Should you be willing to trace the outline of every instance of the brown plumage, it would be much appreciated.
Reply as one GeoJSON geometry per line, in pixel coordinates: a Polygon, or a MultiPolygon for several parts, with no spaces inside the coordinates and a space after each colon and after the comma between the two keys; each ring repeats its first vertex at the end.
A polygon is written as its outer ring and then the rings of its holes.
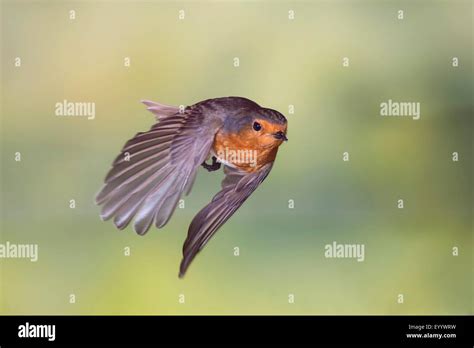
{"type": "Polygon", "coordinates": [[[284,116],[275,110],[263,108],[248,99],[237,97],[208,99],[185,108],[181,113],[178,108],[149,101],[143,102],[156,117],[158,122],[148,131],[140,133],[126,143],[106,177],[104,186],[96,198],[96,203],[102,206],[101,216],[105,221],[112,218],[118,229],[123,229],[134,219],[134,229],[139,234],[144,235],[154,223],[157,228],[163,227],[171,217],[181,197],[190,192],[198,169],[201,165],[210,171],[219,169],[221,162],[225,165],[224,171],[226,176],[222,183],[222,189],[214,197],[211,202],[198,213],[190,224],[188,235],[183,247],[183,259],[181,263],[179,276],[183,277],[192,260],[214,234],[242,204],[266,177],[271,169],[280,144],[286,140],[287,122],[284,116]],[[213,164],[209,166],[205,161],[212,156],[213,164]]]}

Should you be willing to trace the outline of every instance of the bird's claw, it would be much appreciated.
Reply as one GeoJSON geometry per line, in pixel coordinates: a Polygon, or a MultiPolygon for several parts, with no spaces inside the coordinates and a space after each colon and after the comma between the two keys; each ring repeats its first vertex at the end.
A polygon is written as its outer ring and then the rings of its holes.
{"type": "Polygon", "coordinates": [[[205,161],[201,164],[204,168],[210,172],[212,171],[216,171],[216,170],[220,169],[221,165],[221,163],[217,161],[217,159],[214,155],[212,158],[212,164],[207,164],[205,161]]]}

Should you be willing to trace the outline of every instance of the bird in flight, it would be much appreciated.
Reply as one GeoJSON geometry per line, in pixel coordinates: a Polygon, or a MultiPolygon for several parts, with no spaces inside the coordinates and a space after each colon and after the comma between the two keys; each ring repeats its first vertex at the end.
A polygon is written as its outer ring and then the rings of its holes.
{"type": "Polygon", "coordinates": [[[179,278],[183,277],[193,259],[215,233],[235,212],[269,174],[279,147],[286,140],[287,120],[282,114],[274,110],[262,107],[249,99],[238,97],[226,97],[205,100],[182,109],[146,100],[142,101],[155,116],[157,121],[149,131],[138,133],[125,144],[106,176],[104,185],[96,197],[96,203],[101,206],[101,219],[106,220],[112,219],[117,229],[123,229],[134,219],[133,228],[140,235],[144,235],[153,224],[161,229],[169,220],[183,195],[187,195],[191,189],[200,165],[209,171],[219,170],[223,163],[225,176],[221,189],[213,198],[192,220],[183,247],[183,258],[180,265],[179,278]]]}

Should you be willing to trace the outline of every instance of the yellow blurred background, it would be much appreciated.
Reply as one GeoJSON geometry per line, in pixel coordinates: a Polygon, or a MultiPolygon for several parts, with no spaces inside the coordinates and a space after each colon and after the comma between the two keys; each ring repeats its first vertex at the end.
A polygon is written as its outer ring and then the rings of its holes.
{"type": "Polygon", "coordinates": [[[0,314],[468,314],[473,312],[472,165],[473,113],[472,96],[472,1],[356,1],[197,1],[189,2],[153,1],[2,1],[1,242],[39,244],[39,260],[0,259],[0,314]],[[111,222],[102,222],[93,201],[115,156],[129,138],[153,125],[153,117],[139,101],[149,99],[172,105],[190,105],[204,99],[232,95],[243,96],[286,114],[289,124],[288,140],[282,147],[271,175],[196,258],[184,280],[177,277],[182,245],[191,219],[219,189],[223,174],[200,171],[192,193],[163,230],[152,230],[142,238],[130,228],[118,232],[111,222]],[[421,119],[380,117],[380,103],[388,100],[421,102],[421,119]],[[333,242],[365,244],[365,261],[324,258],[324,246],[333,242]],[[55,104],[64,100],[96,103],[96,119],[55,116],[55,104]],[[404,199],[405,209],[397,209],[397,199],[404,199]],[[452,67],[452,57],[459,57],[459,67],[452,67]],[[452,162],[452,152],[459,152],[459,162],[452,162]],[[76,209],[69,209],[69,200],[76,200],[76,209]],[[22,162],[15,161],[15,152],[21,152],[22,162]],[[349,67],[343,67],[343,57],[349,57],[349,67]],[[131,256],[124,256],[125,247],[131,247],[131,256]],[[459,247],[459,256],[452,256],[453,247],[459,247]],[[399,293],[404,295],[404,304],[397,303],[399,293]],[[180,294],[185,294],[185,304],[178,303],[180,294]],[[21,57],[21,67],[15,67],[15,58],[21,57]],[[124,66],[124,57],[130,57],[130,67],[124,66]],[[404,10],[404,19],[398,19],[398,10],[404,10]],[[240,256],[234,256],[234,247],[240,247],[240,256]],[[289,209],[288,200],[294,200],[294,209],[289,209]],[[294,294],[294,304],[288,301],[289,294],[294,294]],[[342,161],[347,150],[351,160],[342,161]],[[77,302],[69,302],[72,293],[77,302]]]}

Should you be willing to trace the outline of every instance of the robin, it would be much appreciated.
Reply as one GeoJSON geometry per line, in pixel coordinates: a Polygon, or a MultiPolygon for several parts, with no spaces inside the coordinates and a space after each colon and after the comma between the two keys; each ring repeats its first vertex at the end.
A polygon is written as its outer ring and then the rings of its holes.
{"type": "Polygon", "coordinates": [[[96,197],[96,203],[101,206],[101,219],[106,220],[112,219],[117,229],[124,229],[134,217],[134,231],[143,236],[154,223],[157,228],[162,228],[169,220],[182,196],[189,194],[200,165],[209,171],[219,170],[223,163],[225,176],[222,184],[222,188],[213,198],[211,202],[200,211],[191,222],[183,248],[183,258],[180,266],[179,277],[183,277],[190,264],[196,255],[223,224],[227,221],[268,175],[273,165],[279,146],[286,140],[287,120],[282,114],[274,110],[262,107],[249,99],[238,97],[226,97],[205,100],[183,109],[146,100],[142,101],[155,116],[157,121],[148,132],[139,132],[125,144],[121,152],[114,162],[105,179],[105,184],[96,197]],[[211,165],[205,162],[212,158],[211,165]]]}

